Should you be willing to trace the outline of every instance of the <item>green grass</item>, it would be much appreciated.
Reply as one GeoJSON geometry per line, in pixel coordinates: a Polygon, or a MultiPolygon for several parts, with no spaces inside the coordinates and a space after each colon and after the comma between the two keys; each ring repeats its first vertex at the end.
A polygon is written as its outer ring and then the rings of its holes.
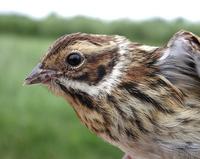
{"type": "Polygon", "coordinates": [[[28,37],[22,37],[11,35],[4,35],[0,35],[0,116],[0,159],[72,159],[70,158],[81,159],[114,159],[121,158],[122,154],[118,149],[104,142],[86,129],[79,121],[72,109],[62,98],[56,97],[50,93],[47,89],[40,86],[36,86],[28,87],[22,86],[23,80],[35,65],[53,40],[49,39],[34,38],[28,37]]]}

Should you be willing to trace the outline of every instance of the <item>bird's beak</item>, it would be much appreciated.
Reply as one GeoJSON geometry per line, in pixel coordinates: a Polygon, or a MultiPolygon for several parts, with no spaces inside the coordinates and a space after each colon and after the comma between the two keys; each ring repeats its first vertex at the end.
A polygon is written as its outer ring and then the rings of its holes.
{"type": "Polygon", "coordinates": [[[49,82],[50,82],[53,77],[56,77],[57,74],[56,71],[48,69],[42,69],[41,67],[41,63],[39,63],[39,65],[38,63],[29,75],[28,75],[24,81],[24,85],[29,85],[36,84],[40,83],[45,84],[49,82]]]}

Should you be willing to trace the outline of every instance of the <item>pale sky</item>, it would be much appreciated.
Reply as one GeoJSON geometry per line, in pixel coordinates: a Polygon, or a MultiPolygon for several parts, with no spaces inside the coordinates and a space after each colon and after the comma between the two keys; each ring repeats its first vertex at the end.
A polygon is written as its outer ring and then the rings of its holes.
{"type": "Polygon", "coordinates": [[[78,15],[82,15],[108,20],[113,20],[121,18],[127,18],[135,20],[141,20],[150,18],[155,17],[159,17],[170,20],[180,17],[184,18],[191,21],[200,21],[200,0],[164,0],[166,1],[158,0],[97,0],[99,1],[91,0],[31,0],[33,1],[27,0],[0,0],[0,13],[19,13],[31,16],[36,18],[40,18],[45,16],[50,13],[54,12],[65,17],[69,17],[78,15]]]}

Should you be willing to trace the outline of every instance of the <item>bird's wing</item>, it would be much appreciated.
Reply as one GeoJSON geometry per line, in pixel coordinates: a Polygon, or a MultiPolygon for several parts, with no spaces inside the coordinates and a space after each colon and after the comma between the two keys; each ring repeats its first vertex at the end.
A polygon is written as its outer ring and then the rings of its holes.
{"type": "MultiPolygon", "coordinates": [[[[185,102],[187,106],[197,106],[197,109],[183,109],[182,113],[178,113],[175,118],[178,119],[179,117],[184,119],[176,125],[177,129],[175,130],[181,130],[180,132],[176,131],[175,138],[167,138],[165,141],[161,136],[160,140],[164,140],[161,144],[161,146],[170,151],[174,152],[175,158],[199,158],[200,153],[199,120],[200,94],[200,38],[192,33],[185,31],[180,31],[173,36],[165,47],[159,50],[161,55],[158,61],[158,65],[162,75],[174,86],[180,90],[186,95],[185,102]],[[185,112],[188,114],[188,119],[193,119],[187,125],[183,125],[185,120],[187,116],[185,112]],[[175,157],[181,155],[185,157],[175,157]]],[[[183,107],[186,108],[193,108],[191,107],[183,107]]]]}
{"type": "Polygon", "coordinates": [[[162,74],[172,83],[178,88],[184,92],[185,92],[189,93],[191,90],[194,95],[200,99],[200,92],[199,94],[200,88],[200,38],[192,33],[184,31],[180,31],[174,35],[163,50],[162,54],[159,60],[158,64],[162,74]]]}
{"type": "Polygon", "coordinates": [[[160,145],[164,150],[173,156],[173,158],[180,159],[199,159],[200,157],[200,143],[190,142],[182,142],[175,140],[168,140],[168,141],[163,144],[164,143],[160,144],[160,145]]]}

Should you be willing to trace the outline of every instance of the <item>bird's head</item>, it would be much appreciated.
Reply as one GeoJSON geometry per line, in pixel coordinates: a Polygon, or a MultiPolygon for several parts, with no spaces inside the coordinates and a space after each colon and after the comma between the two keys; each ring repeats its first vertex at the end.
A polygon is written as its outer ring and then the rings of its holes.
{"type": "MultiPolygon", "coordinates": [[[[134,111],[132,105],[139,106],[141,106],[141,111],[146,105],[142,103],[155,103],[156,107],[159,107],[155,100],[143,92],[144,88],[144,83],[139,90],[139,82],[144,81],[148,75],[150,77],[152,70],[151,66],[153,58],[150,58],[152,51],[156,49],[154,48],[132,42],[121,36],[94,35],[90,34],[76,33],[59,38],[49,49],[46,54],[25,80],[25,84],[35,84],[39,83],[48,86],[53,93],[64,97],[72,105],[78,116],[85,125],[94,132],[110,142],[118,145],[119,138],[117,137],[121,136],[123,141],[123,133],[119,135],[117,131],[121,129],[118,124],[124,123],[123,119],[127,119],[132,116],[130,113],[134,111]],[[145,53],[149,53],[145,57],[145,53]]],[[[130,136],[130,131],[127,131],[128,136],[130,136]]],[[[129,121],[131,122],[135,120],[134,119],[129,121]]],[[[123,127],[127,124],[121,126],[123,127]]]]}
{"type": "Polygon", "coordinates": [[[40,83],[48,86],[54,93],[58,94],[64,91],[62,89],[69,90],[73,90],[77,91],[86,92],[90,95],[94,96],[102,94],[111,90],[113,85],[117,82],[122,74],[122,70],[127,60],[126,53],[127,46],[129,41],[123,37],[118,36],[95,35],[80,33],[77,33],[64,36],[55,41],[53,45],[49,49],[46,54],[39,63],[28,76],[25,80],[25,82],[27,85],[40,83]]]}

